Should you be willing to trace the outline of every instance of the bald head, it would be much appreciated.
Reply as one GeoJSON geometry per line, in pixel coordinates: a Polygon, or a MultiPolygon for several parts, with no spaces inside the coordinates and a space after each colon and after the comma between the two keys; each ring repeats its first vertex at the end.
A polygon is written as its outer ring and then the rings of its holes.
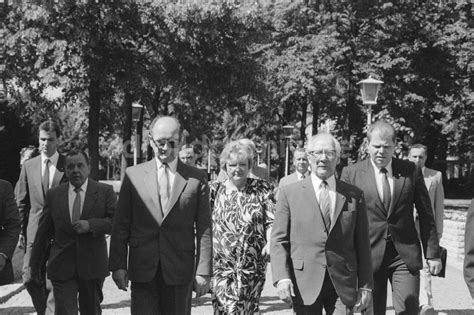
{"type": "Polygon", "coordinates": [[[163,163],[168,163],[176,159],[178,153],[181,129],[179,121],[176,118],[168,116],[162,116],[154,119],[150,127],[150,142],[153,149],[157,158],[163,163]]]}

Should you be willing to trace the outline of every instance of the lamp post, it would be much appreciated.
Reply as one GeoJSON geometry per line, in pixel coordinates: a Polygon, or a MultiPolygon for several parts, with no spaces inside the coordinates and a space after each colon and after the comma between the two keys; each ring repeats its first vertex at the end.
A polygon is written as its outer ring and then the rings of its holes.
{"type": "Polygon", "coordinates": [[[137,161],[141,162],[142,158],[142,154],[141,145],[142,140],[143,118],[143,105],[140,104],[136,102],[132,103],[132,122],[134,123],[135,129],[134,131],[135,135],[135,143],[133,161],[134,161],[134,165],[137,165],[137,161]]]}
{"type": "Polygon", "coordinates": [[[287,125],[283,126],[283,131],[284,137],[286,141],[285,156],[285,176],[289,175],[288,174],[289,162],[289,144],[290,140],[293,136],[293,134],[294,126],[290,125],[287,125]]]}
{"type": "Polygon", "coordinates": [[[367,111],[367,127],[371,126],[372,114],[372,105],[376,105],[377,101],[378,93],[382,84],[385,82],[377,80],[369,76],[370,77],[357,83],[360,87],[363,103],[363,104],[368,106],[367,111]]]}

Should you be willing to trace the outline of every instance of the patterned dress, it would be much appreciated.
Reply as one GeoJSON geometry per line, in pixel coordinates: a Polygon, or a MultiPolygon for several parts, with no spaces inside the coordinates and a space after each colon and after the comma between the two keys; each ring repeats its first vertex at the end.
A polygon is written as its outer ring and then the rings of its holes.
{"type": "Polygon", "coordinates": [[[213,224],[213,251],[214,249],[212,287],[214,314],[252,314],[259,311],[258,304],[265,280],[265,276],[267,260],[261,253],[266,243],[266,231],[273,224],[275,207],[273,195],[273,187],[268,182],[257,179],[248,178],[246,186],[240,191],[226,189],[224,184],[214,181],[210,186],[211,190],[210,194],[213,224]]]}

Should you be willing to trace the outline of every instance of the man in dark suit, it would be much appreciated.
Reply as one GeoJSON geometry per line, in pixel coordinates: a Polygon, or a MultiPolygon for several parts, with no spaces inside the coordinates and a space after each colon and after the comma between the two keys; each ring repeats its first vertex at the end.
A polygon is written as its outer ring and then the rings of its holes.
{"type": "Polygon", "coordinates": [[[363,190],[367,207],[374,274],[374,284],[373,311],[377,315],[386,313],[387,282],[390,278],[392,286],[393,305],[396,313],[411,314],[418,314],[419,300],[419,271],[422,267],[422,252],[413,214],[414,204],[418,214],[420,225],[420,235],[424,253],[431,273],[436,275],[441,269],[439,243],[430,200],[420,168],[408,161],[393,158],[396,141],[396,131],[391,125],[383,121],[377,121],[369,127],[367,135],[369,141],[368,150],[371,158],[347,167],[342,171],[341,180],[354,185],[363,190]]]}
{"type": "Polygon", "coordinates": [[[10,183],[0,179],[0,285],[11,283],[14,278],[11,260],[18,241],[18,237],[20,233],[21,227],[18,210],[14,197],[13,189],[10,183]]]}
{"type": "MultiPolygon", "coordinates": [[[[17,193],[17,202],[20,214],[20,219],[22,224],[21,241],[26,244],[23,266],[23,277],[25,281],[25,274],[30,264],[30,259],[32,247],[37,231],[39,218],[43,210],[46,192],[51,188],[67,181],[64,171],[64,157],[57,152],[59,142],[60,130],[59,125],[49,120],[42,123],[39,127],[39,144],[40,156],[25,161],[20,174],[17,193]]],[[[40,284],[33,282],[25,282],[25,286],[32,299],[35,309],[38,314],[54,314],[54,298],[51,282],[47,279],[40,284]]],[[[45,266],[41,269],[45,271],[45,266]]],[[[43,272],[42,277],[46,277],[43,272]]]]}
{"type": "Polygon", "coordinates": [[[68,315],[78,314],[78,293],[80,314],[101,314],[102,288],[105,277],[109,274],[108,267],[107,247],[105,234],[110,234],[112,227],[112,222],[116,207],[116,196],[113,190],[112,186],[99,183],[88,178],[90,172],[89,159],[84,151],[72,150],[66,156],[65,166],[69,183],[52,189],[47,193],[46,204],[41,216],[30,262],[31,279],[35,282],[41,282],[40,272],[42,260],[47,253],[45,244],[47,240],[53,238],[53,242],[48,259],[47,272],[52,282],[55,299],[55,314],[68,315]]]}
{"type": "Polygon", "coordinates": [[[311,175],[299,182],[282,187],[279,195],[271,239],[271,256],[273,280],[280,298],[288,303],[293,302],[293,307],[296,314],[322,314],[323,307],[327,314],[351,314],[356,310],[364,310],[371,301],[371,290],[373,285],[367,217],[363,194],[358,188],[335,179],[336,166],[339,160],[340,147],[336,139],[329,134],[318,134],[311,139],[307,149],[311,167],[311,175]]]}
{"type": "Polygon", "coordinates": [[[468,212],[466,220],[465,233],[465,238],[464,242],[465,246],[464,267],[463,271],[464,277],[466,283],[474,303],[474,199],[472,199],[468,212]]]}
{"type": "Polygon", "coordinates": [[[195,168],[184,164],[177,158],[181,132],[180,124],[174,117],[156,117],[151,124],[149,138],[156,158],[146,163],[128,168],[121,188],[116,216],[114,222],[111,240],[109,268],[113,273],[113,278],[119,289],[126,290],[130,279],[132,292],[131,313],[139,315],[148,314],[184,314],[190,312],[193,281],[197,297],[207,293],[212,272],[212,249],[211,220],[209,202],[209,190],[205,173],[195,168]]]}

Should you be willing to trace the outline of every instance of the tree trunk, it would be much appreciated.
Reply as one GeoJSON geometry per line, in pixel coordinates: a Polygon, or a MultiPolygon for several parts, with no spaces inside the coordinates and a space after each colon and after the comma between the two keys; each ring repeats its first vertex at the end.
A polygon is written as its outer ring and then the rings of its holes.
{"type": "Polygon", "coordinates": [[[318,132],[319,111],[319,105],[313,98],[312,103],[313,116],[312,127],[312,135],[316,135],[318,132]]]}
{"type": "Polygon", "coordinates": [[[88,147],[90,159],[91,172],[90,175],[93,180],[98,180],[99,174],[99,124],[100,106],[101,108],[100,99],[100,89],[99,91],[100,82],[94,79],[90,82],[88,90],[89,90],[89,119],[88,142],[88,147]]]}
{"type": "Polygon", "coordinates": [[[125,94],[123,108],[125,120],[122,139],[123,143],[123,151],[121,159],[121,170],[120,177],[122,182],[125,175],[125,171],[128,166],[132,165],[133,161],[133,155],[130,154],[131,151],[129,149],[131,144],[132,128],[132,109],[133,95],[127,92],[125,94]]]}
{"type": "Polygon", "coordinates": [[[301,113],[302,111],[301,120],[300,134],[301,138],[301,147],[305,147],[304,146],[306,139],[305,129],[306,129],[307,114],[307,110],[308,104],[306,100],[302,103],[301,108],[301,113]]]}

